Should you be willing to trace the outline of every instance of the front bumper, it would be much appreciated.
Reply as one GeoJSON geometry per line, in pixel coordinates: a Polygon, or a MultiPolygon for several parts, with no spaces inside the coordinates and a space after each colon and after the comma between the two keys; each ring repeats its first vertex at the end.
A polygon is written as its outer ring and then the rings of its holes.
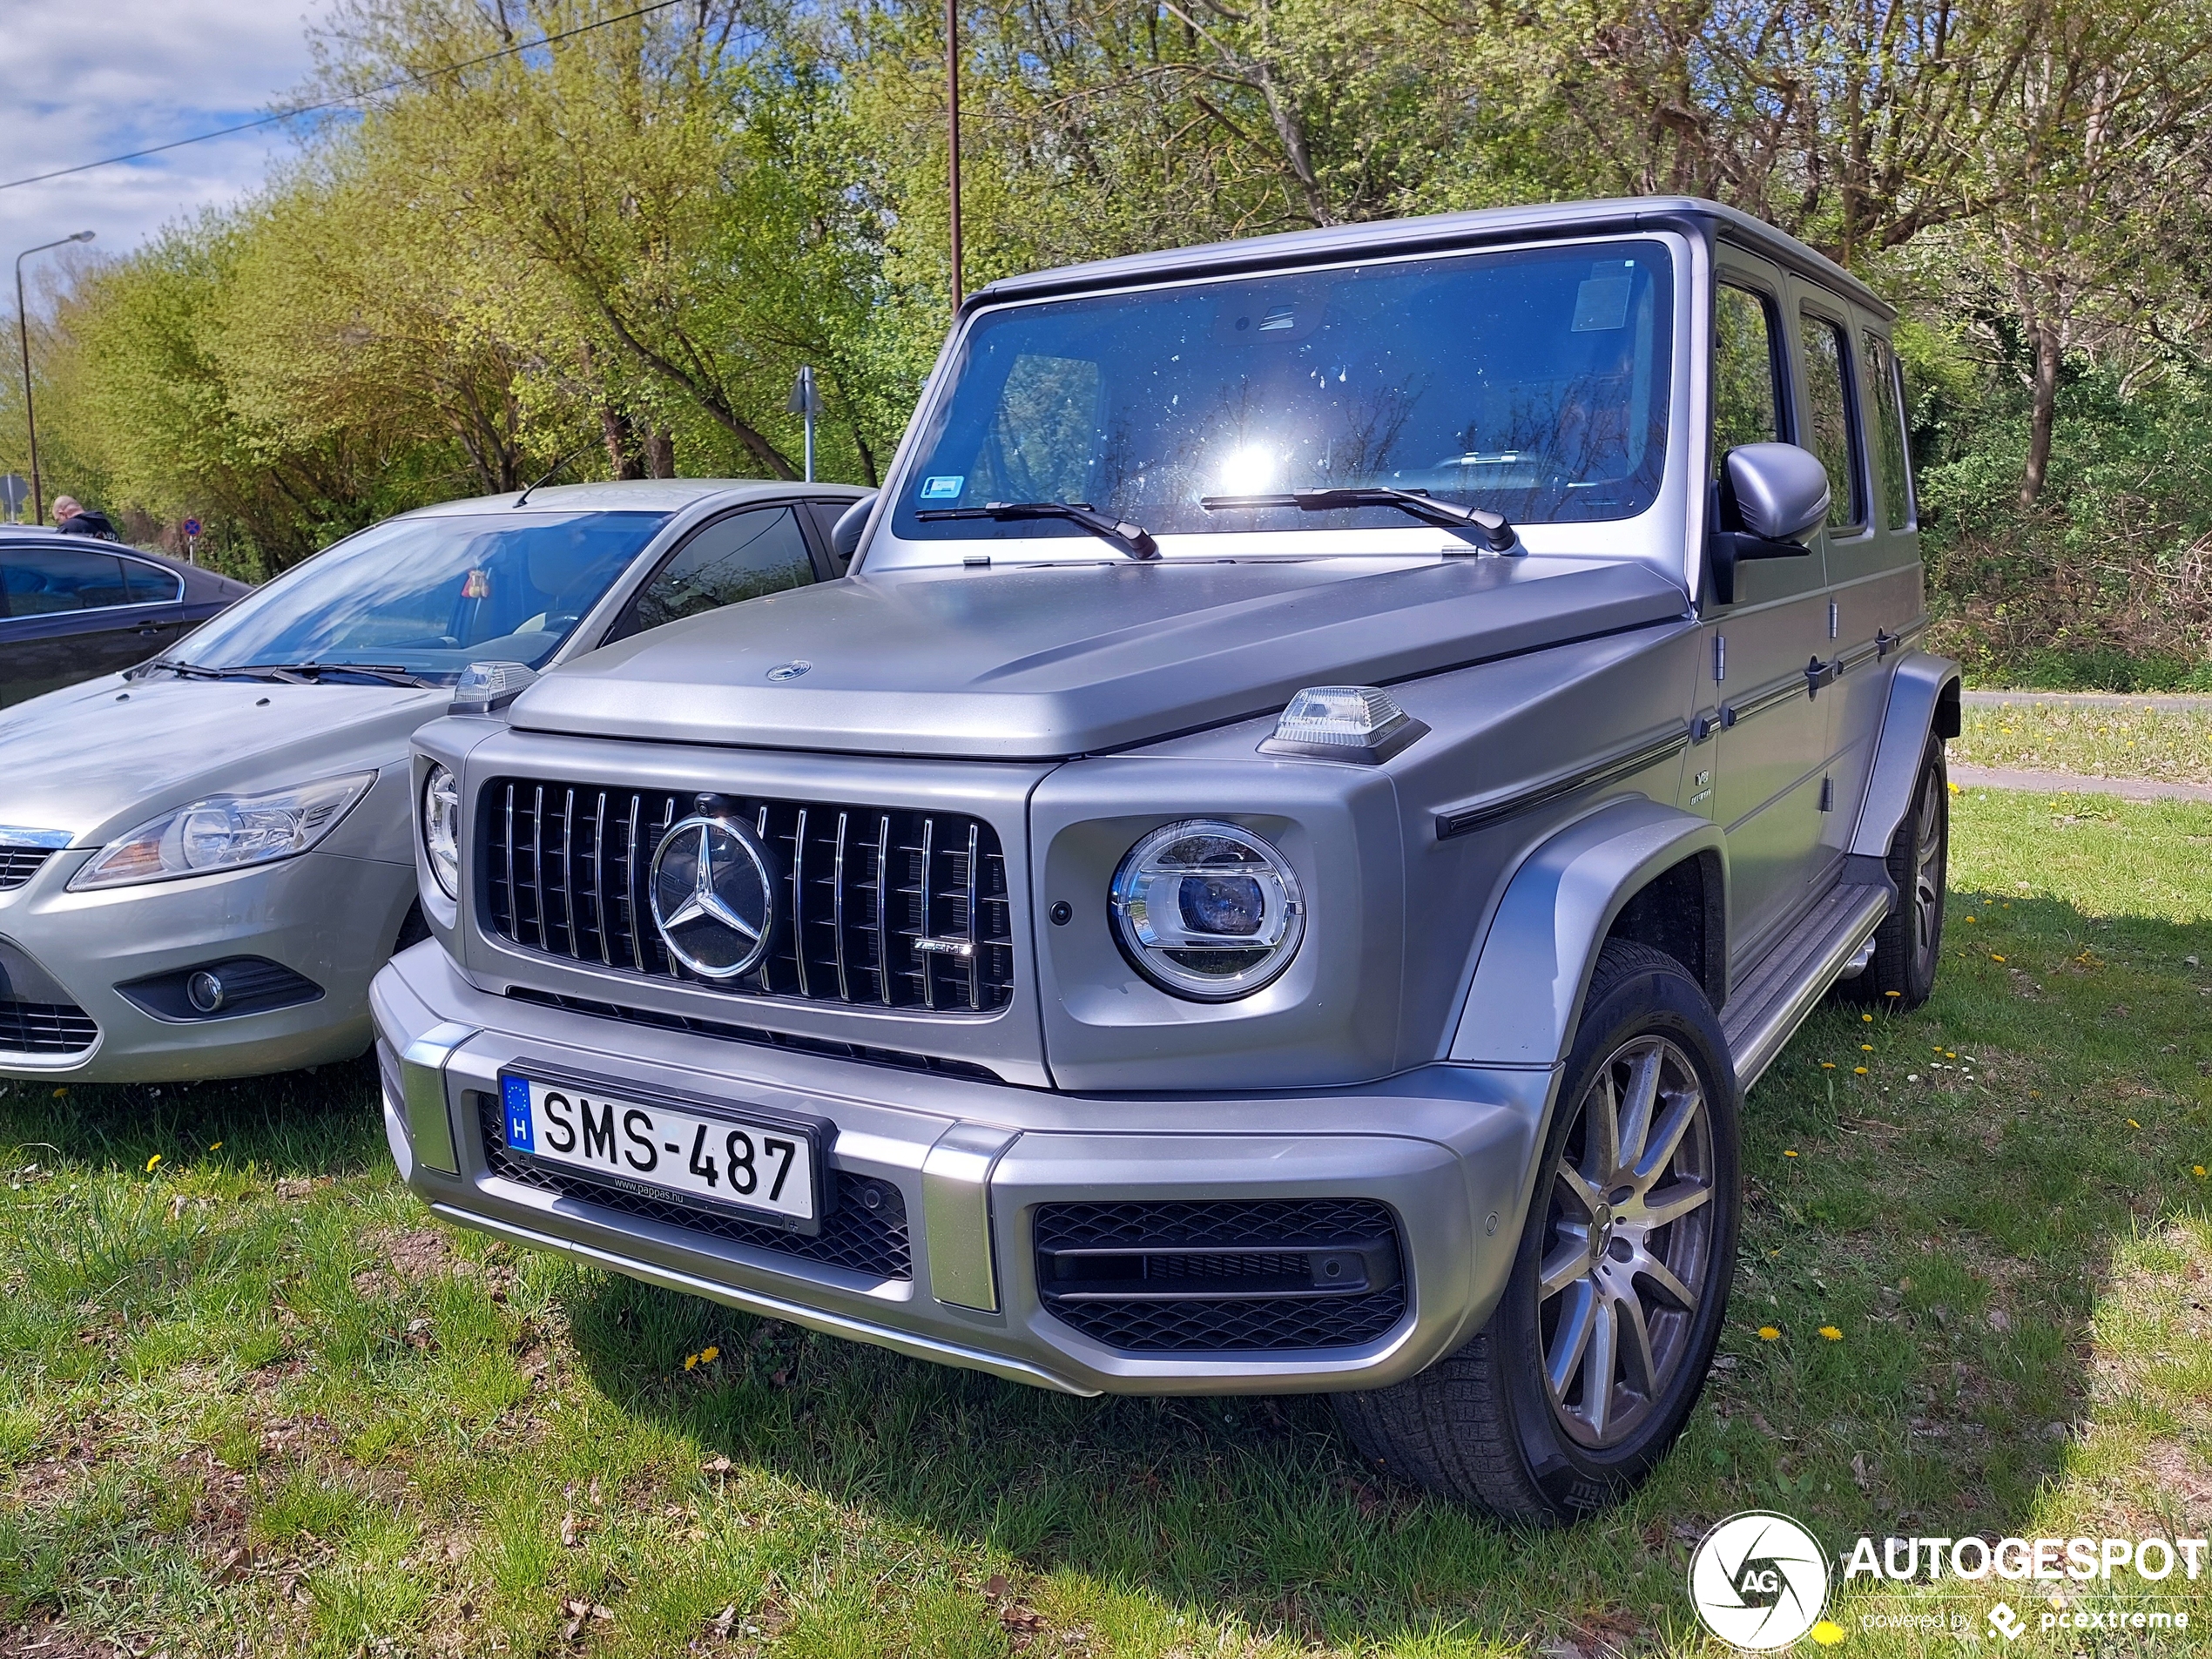
{"type": "Polygon", "coordinates": [[[102,1082],[186,1081],[257,1075],[348,1058],[363,1051],[371,1039],[366,995],[414,898],[416,880],[410,866],[315,852],[262,866],[177,880],[74,893],[65,884],[91,852],[78,848],[54,857],[22,888],[0,894],[0,957],[13,955],[20,984],[0,995],[41,1006],[61,1003],[80,1010],[98,1030],[89,1045],[69,1053],[0,1049],[0,1075],[102,1082]],[[322,989],[320,997],[263,1011],[188,1020],[163,1020],[120,993],[116,987],[239,955],[263,958],[304,976],[322,989]]]}
{"type": "Polygon", "coordinates": [[[1467,1340],[1490,1315],[1515,1250],[1554,1073],[1437,1064],[1362,1088],[1211,1097],[1075,1096],[839,1059],[580,1015],[481,991],[433,943],[396,955],[371,987],[388,1140],[403,1177],[441,1217],[735,1307],[926,1358],[1074,1393],[1288,1392],[1376,1387],[1416,1372],[1467,1340]],[[1068,1204],[1349,1198],[1379,1202],[1396,1217],[1406,1309],[1393,1327],[1363,1345],[1283,1351],[1134,1352],[1095,1340],[1051,1312],[1039,1288],[1034,1221],[1041,1205],[1068,1204]],[[837,1126],[831,1169],[894,1188],[903,1205],[910,1277],[860,1270],[703,1231],[639,1207],[626,1212],[530,1184],[494,1167],[499,1147],[482,1125],[502,1069],[526,1059],[540,1069],[827,1118],[837,1126]]]}

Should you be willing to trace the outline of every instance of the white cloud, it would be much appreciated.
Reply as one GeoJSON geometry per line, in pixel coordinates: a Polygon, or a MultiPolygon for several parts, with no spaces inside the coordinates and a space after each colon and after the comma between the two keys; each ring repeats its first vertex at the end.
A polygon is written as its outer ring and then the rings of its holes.
{"type": "MultiPolygon", "coordinates": [[[[289,99],[313,67],[307,32],[333,10],[331,0],[0,0],[0,57],[8,87],[0,99],[0,182],[76,165],[251,120],[289,99]]],[[[0,192],[0,258],[84,228],[96,231],[98,253],[125,254],[165,223],[250,192],[294,148],[284,127],[273,126],[94,171],[0,192]]]]}

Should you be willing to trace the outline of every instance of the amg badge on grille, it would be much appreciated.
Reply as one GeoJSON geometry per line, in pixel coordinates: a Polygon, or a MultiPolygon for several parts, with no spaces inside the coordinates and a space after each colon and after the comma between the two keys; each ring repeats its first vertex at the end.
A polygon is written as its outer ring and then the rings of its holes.
{"type": "Polygon", "coordinates": [[[766,852],[746,826],[725,817],[691,816],[674,823],[660,840],[651,864],[650,900],[656,927],[671,955],[685,968],[711,980],[735,979],[756,968],[767,951],[774,921],[774,884],[766,852]]]}

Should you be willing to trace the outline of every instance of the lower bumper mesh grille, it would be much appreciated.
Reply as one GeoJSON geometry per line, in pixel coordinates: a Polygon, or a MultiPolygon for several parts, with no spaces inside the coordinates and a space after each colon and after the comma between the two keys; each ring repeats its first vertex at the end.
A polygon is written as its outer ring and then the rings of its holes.
{"type": "Polygon", "coordinates": [[[69,1054],[88,1050],[98,1040],[98,1028],[93,1020],[77,1006],[0,1000],[0,1050],[17,1053],[69,1054]]]}
{"type": "Polygon", "coordinates": [[[1383,1337],[1403,1319],[1409,1306],[1397,1222],[1386,1204],[1366,1199],[1181,1201],[1057,1204],[1041,1207],[1035,1218],[1038,1280],[1043,1304],[1055,1318],[1108,1346],[1130,1352],[1218,1352],[1359,1347],[1383,1337]]]}
{"type": "Polygon", "coordinates": [[[648,1220],[881,1279],[910,1280],[912,1270],[906,1214],[900,1189],[890,1183],[843,1170],[831,1170],[835,1198],[819,1235],[808,1238],[672,1199],[659,1200],[518,1157],[505,1144],[503,1116],[496,1096],[482,1091],[476,1094],[483,1157],[490,1172],[500,1177],[648,1220]]]}

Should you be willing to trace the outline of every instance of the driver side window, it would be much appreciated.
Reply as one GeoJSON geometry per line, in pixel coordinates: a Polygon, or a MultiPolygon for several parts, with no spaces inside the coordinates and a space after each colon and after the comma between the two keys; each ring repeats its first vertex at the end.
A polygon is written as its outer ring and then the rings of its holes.
{"type": "Polygon", "coordinates": [[[797,516],[786,507],[734,513],[698,530],[652,574],[609,634],[608,643],[677,620],[814,581],[814,570],[797,516]]]}
{"type": "Polygon", "coordinates": [[[1740,445],[1778,440],[1782,436],[1772,306],[1758,294],[1742,287],[1724,284],[1716,288],[1714,336],[1712,465],[1718,479],[1727,451],[1740,445]]]}

